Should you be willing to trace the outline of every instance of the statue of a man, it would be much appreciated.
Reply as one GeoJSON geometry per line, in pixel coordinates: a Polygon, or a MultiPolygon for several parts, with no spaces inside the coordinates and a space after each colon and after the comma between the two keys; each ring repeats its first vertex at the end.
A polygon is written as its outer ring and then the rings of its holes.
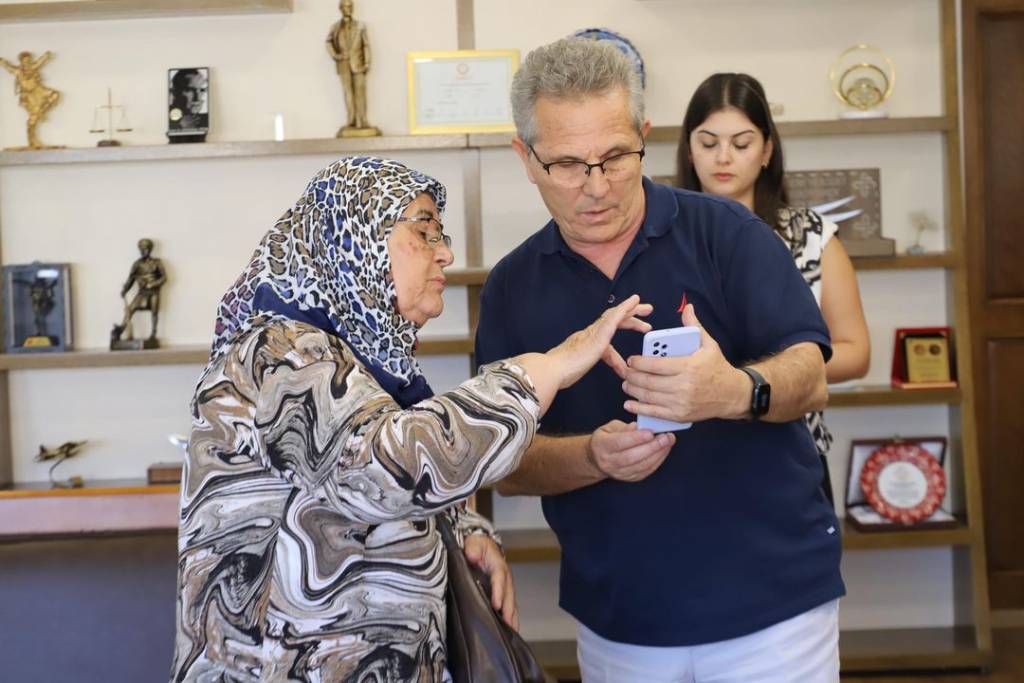
{"type": "Polygon", "coordinates": [[[24,50],[19,54],[17,66],[0,57],[0,64],[15,77],[15,91],[19,98],[19,103],[28,113],[27,131],[28,147],[15,149],[50,149],[54,147],[44,145],[38,138],[37,127],[46,117],[49,111],[56,105],[60,98],[60,93],[42,84],[41,68],[54,56],[49,50],[37,59],[33,59],[32,53],[24,50]]]}
{"type": "Polygon", "coordinates": [[[159,345],[156,339],[159,312],[160,288],[166,281],[166,274],[162,261],[151,256],[153,242],[149,239],[141,239],[138,243],[140,257],[133,263],[128,278],[121,289],[121,296],[125,297],[133,285],[137,285],[137,292],[130,302],[126,304],[124,319],[120,325],[114,325],[111,335],[111,348],[136,348],[141,345],[126,346],[118,343],[122,334],[127,328],[129,340],[133,340],[131,320],[134,314],[139,311],[151,311],[152,321],[150,336],[140,348],[155,348],[159,345]]]}
{"type": "Polygon", "coordinates": [[[56,279],[37,276],[30,280],[15,278],[15,282],[25,285],[29,288],[29,298],[33,311],[35,329],[36,333],[34,339],[38,341],[46,340],[40,345],[49,346],[53,341],[47,333],[47,319],[55,306],[54,289],[57,283],[56,279]]]}
{"type": "Polygon", "coordinates": [[[342,83],[347,112],[347,123],[338,130],[336,137],[360,137],[380,135],[379,129],[370,125],[367,119],[366,84],[366,76],[370,67],[370,47],[364,24],[353,19],[353,0],[341,0],[339,7],[343,18],[331,26],[326,42],[328,52],[336,63],[336,68],[342,83]]]}

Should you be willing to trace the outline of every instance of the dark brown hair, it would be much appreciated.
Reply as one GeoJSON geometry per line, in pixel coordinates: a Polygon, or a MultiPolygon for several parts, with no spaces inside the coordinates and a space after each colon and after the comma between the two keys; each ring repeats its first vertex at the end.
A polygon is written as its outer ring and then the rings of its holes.
{"type": "Polygon", "coordinates": [[[681,135],[677,151],[676,186],[695,191],[703,191],[691,158],[690,149],[690,137],[693,131],[714,113],[729,107],[733,107],[744,113],[761,132],[766,140],[772,142],[772,152],[766,168],[762,170],[756,181],[754,195],[754,212],[773,229],[778,229],[778,214],[780,209],[788,204],[783,175],[784,169],[782,145],[772,118],[763,87],[754,77],[740,73],[716,73],[700,84],[692,96],[683,120],[681,135]]]}

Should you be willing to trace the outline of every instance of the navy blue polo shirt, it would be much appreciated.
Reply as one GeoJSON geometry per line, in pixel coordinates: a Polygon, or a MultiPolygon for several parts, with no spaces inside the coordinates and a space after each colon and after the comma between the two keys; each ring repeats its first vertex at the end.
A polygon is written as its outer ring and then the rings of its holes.
{"type": "MultiPolygon", "coordinates": [[[[841,542],[838,521],[820,486],[824,471],[803,419],[782,424],[712,419],[677,433],[676,445],[657,471],[636,484],[607,480],[568,493],[543,498],[544,515],[561,543],[560,605],[591,630],[612,641],[653,646],[681,646],[713,642],[752,633],[842,596],[845,591],[839,569],[841,542]]],[[[674,189],[643,178],[647,214],[613,281],[568,248],[553,220],[498,263],[484,285],[476,344],[477,361],[482,364],[522,353],[549,349],[597,318],[609,306],[635,293],[655,307],[648,321],[657,329],[680,326],[679,306],[684,292],[701,322],[734,366],[762,358],[800,342],[816,342],[827,359],[831,354],[829,336],[818,307],[784,244],[763,222],[739,204],[710,195],[674,189]]],[[[635,420],[625,409],[621,380],[601,362],[574,386],[559,393],[541,423],[542,434],[585,434],[614,419],[635,420]]],[[[621,330],[612,341],[624,358],[641,352],[642,334],[621,330]]]]}

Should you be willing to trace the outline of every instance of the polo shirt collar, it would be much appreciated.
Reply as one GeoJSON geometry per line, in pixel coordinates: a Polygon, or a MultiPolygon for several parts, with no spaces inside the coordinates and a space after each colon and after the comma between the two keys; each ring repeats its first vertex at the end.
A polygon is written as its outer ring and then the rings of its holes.
{"type": "MultiPolygon", "coordinates": [[[[642,234],[646,238],[652,238],[664,235],[670,228],[679,211],[679,207],[672,189],[655,183],[646,176],[641,180],[646,201],[646,211],[644,220],[638,235],[642,234]]],[[[534,238],[531,245],[539,252],[545,254],[553,254],[560,251],[567,252],[571,251],[562,236],[556,222],[552,218],[534,238]]]]}

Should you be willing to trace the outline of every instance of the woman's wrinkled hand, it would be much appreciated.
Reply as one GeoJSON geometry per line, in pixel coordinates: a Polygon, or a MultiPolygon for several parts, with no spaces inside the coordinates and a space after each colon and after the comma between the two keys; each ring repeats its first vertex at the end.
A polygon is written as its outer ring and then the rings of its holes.
{"type": "Polygon", "coordinates": [[[604,360],[616,373],[621,378],[625,378],[627,366],[624,360],[611,344],[612,337],[617,330],[632,330],[644,333],[651,329],[651,325],[639,318],[651,314],[653,305],[641,303],[638,295],[633,295],[616,306],[608,309],[591,325],[573,334],[546,354],[559,363],[562,374],[558,389],[563,389],[572,385],[591,369],[598,360],[604,360]]]}
{"type": "Polygon", "coordinates": [[[468,561],[482,570],[490,579],[492,607],[501,615],[503,620],[517,632],[519,627],[518,612],[511,572],[506,560],[499,547],[491,538],[483,534],[474,533],[465,537],[463,551],[468,561]]]}

